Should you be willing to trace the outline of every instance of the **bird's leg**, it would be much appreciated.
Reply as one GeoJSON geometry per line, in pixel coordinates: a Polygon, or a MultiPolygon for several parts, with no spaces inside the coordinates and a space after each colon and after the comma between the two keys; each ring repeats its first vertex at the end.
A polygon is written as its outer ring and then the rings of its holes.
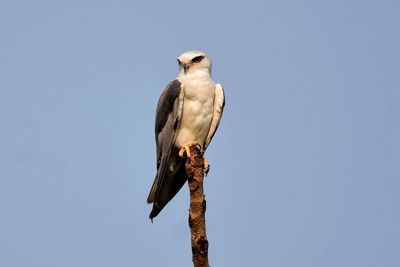
{"type": "Polygon", "coordinates": [[[186,153],[186,157],[189,158],[190,158],[191,155],[189,146],[187,145],[183,146],[180,150],[179,153],[178,153],[181,158],[184,158],[186,153]]]}
{"type": "Polygon", "coordinates": [[[194,141],[191,141],[180,149],[179,153],[178,153],[180,157],[184,158],[185,157],[185,153],[187,158],[190,158],[191,154],[190,151],[190,147],[195,146],[193,145],[198,145],[198,143],[194,141]]]}
{"type": "Polygon", "coordinates": [[[210,169],[210,166],[207,159],[204,157],[204,172],[207,177],[207,175],[210,169]]]}
{"type": "MultiPolygon", "coordinates": [[[[199,146],[199,149],[201,149],[201,154],[204,155],[204,150],[202,150],[197,142],[193,141],[191,141],[180,149],[179,153],[178,153],[181,158],[185,158],[185,156],[190,159],[191,156],[190,147],[195,146],[199,146]]],[[[206,177],[210,169],[210,166],[207,159],[203,156],[204,159],[203,166],[206,177]]]]}

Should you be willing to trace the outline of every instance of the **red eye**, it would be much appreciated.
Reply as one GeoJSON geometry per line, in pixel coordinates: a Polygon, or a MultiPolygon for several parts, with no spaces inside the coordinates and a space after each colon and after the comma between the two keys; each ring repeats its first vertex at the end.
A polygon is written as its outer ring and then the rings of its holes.
{"type": "Polygon", "coordinates": [[[194,57],[191,61],[194,63],[197,63],[201,61],[203,58],[204,60],[204,56],[196,56],[198,57],[194,57]]]}

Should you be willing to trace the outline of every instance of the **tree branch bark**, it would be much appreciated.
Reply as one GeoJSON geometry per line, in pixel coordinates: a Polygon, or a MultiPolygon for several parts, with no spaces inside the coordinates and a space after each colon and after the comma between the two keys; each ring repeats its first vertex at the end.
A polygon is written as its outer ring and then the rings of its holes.
{"type": "Polygon", "coordinates": [[[190,191],[189,226],[191,230],[192,260],[193,260],[194,267],[209,267],[208,258],[208,242],[206,234],[205,215],[206,207],[206,203],[203,186],[204,170],[204,158],[199,145],[193,145],[189,147],[191,154],[185,165],[188,178],[188,183],[190,191]]]}

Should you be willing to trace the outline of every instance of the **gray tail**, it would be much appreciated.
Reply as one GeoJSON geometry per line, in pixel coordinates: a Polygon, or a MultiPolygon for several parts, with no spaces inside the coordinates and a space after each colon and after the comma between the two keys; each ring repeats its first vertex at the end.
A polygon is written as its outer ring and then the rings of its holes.
{"type": "Polygon", "coordinates": [[[155,201],[155,197],[157,192],[158,184],[158,177],[157,177],[158,175],[156,174],[156,178],[155,176],[154,181],[152,185],[151,189],[147,198],[147,202],[148,204],[156,202],[155,201]]]}
{"type": "Polygon", "coordinates": [[[149,217],[151,220],[152,221],[153,221],[153,217],[154,218],[159,214],[162,209],[161,207],[160,209],[156,203],[154,203],[152,210],[149,215],[149,217]]]}

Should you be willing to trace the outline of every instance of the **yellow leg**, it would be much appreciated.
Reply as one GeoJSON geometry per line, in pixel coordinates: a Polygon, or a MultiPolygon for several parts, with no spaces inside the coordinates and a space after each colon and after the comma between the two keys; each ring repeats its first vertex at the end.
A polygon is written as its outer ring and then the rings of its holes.
{"type": "Polygon", "coordinates": [[[204,170],[206,177],[210,169],[210,166],[207,159],[204,157],[204,170]]]}
{"type": "MultiPolygon", "coordinates": [[[[194,146],[199,144],[195,141],[192,141],[190,142],[181,148],[178,154],[181,158],[190,158],[191,156],[190,147],[194,146]]],[[[206,174],[206,177],[210,169],[210,166],[207,159],[204,156],[204,161],[203,163],[205,176],[206,174]]]]}
{"type": "Polygon", "coordinates": [[[191,155],[189,146],[187,145],[185,145],[185,146],[181,148],[179,152],[179,156],[183,158],[186,156],[188,158],[190,158],[191,155]]]}
{"type": "Polygon", "coordinates": [[[180,149],[179,154],[179,156],[183,158],[184,156],[185,158],[185,153],[187,158],[190,158],[191,154],[190,151],[190,147],[197,144],[197,142],[193,141],[190,142],[180,149]]]}
{"type": "Polygon", "coordinates": [[[207,159],[205,157],[204,160],[204,168],[206,171],[209,167],[209,164],[207,159]]]}

